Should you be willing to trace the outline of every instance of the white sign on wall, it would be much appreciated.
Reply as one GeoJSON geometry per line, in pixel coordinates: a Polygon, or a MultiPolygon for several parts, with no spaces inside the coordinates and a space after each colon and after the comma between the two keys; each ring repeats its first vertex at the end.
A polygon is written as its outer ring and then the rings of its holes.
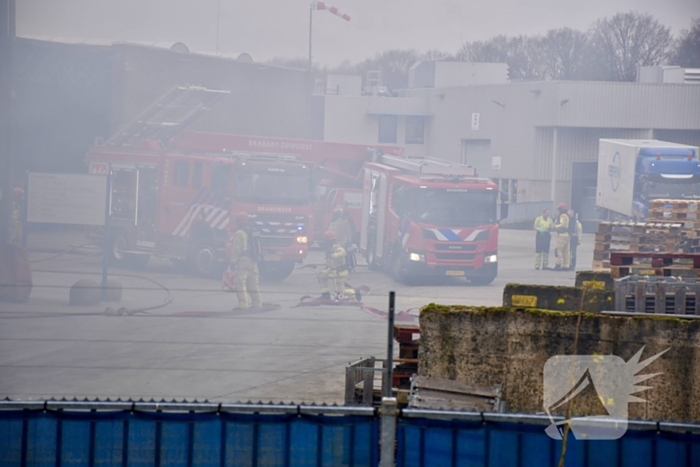
{"type": "Polygon", "coordinates": [[[94,175],[30,173],[28,183],[27,212],[27,222],[33,222],[101,226],[105,224],[107,185],[107,177],[94,175]]]}
{"type": "Polygon", "coordinates": [[[475,131],[479,131],[480,121],[480,113],[472,113],[471,124],[471,130],[475,131]]]}
{"type": "Polygon", "coordinates": [[[492,156],[492,169],[495,170],[500,170],[501,168],[501,156],[492,156]]]}

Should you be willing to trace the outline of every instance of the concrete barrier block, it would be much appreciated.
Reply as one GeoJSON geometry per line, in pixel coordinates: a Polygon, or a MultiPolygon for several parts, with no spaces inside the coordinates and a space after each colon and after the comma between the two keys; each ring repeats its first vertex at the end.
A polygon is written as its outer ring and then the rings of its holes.
{"type": "Polygon", "coordinates": [[[575,287],[585,287],[591,289],[603,289],[614,290],[614,279],[609,271],[576,271],[575,287]]]}
{"type": "MultiPolygon", "coordinates": [[[[682,319],[665,316],[622,316],[583,312],[578,330],[578,348],[574,349],[579,313],[561,312],[536,309],[482,308],[430,304],[423,308],[420,315],[421,343],[419,354],[418,374],[431,378],[451,379],[471,385],[500,385],[509,411],[530,413],[543,412],[544,367],[549,358],[559,355],[616,356],[628,362],[643,348],[639,362],[670,349],[644,368],[629,368],[639,375],[661,373],[640,384],[650,387],[634,394],[646,401],[628,403],[629,418],[693,422],[700,419],[700,361],[700,320],[682,319]]],[[[594,414],[600,403],[598,397],[585,397],[576,400],[576,414],[594,414]]]]}
{"type": "Polygon", "coordinates": [[[582,307],[583,311],[591,312],[610,311],[614,310],[614,292],[610,290],[594,289],[579,287],[515,284],[510,283],[505,286],[503,296],[503,307],[534,308],[561,311],[579,311],[582,307]]]}
{"type": "Polygon", "coordinates": [[[101,288],[99,283],[90,279],[82,279],[74,283],[69,292],[69,304],[73,306],[83,306],[99,304],[101,297],[101,288]]]}

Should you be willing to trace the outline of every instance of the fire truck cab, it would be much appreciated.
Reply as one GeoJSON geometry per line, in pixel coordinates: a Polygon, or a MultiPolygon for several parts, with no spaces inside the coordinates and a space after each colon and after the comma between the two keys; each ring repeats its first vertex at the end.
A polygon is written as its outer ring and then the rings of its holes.
{"type": "MultiPolygon", "coordinates": [[[[435,159],[416,159],[387,155],[379,157],[377,162],[365,164],[362,210],[361,248],[365,253],[368,266],[375,270],[386,269],[399,281],[406,282],[428,275],[464,277],[476,285],[488,285],[496,278],[498,269],[498,226],[497,209],[498,187],[488,179],[478,178],[473,167],[453,165],[435,159]]],[[[501,217],[508,215],[503,209],[501,217]]]]}
{"type": "Polygon", "coordinates": [[[89,152],[90,172],[94,174],[110,174],[111,184],[109,216],[110,220],[109,251],[114,262],[143,266],[151,255],[186,261],[197,275],[212,276],[225,268],[225,250],[228,233],[234,230],[233,220],[239,212],[249,212],[254,225],[260,233],[263,257],[260,266],[262,276],[274,280],[285,279],[308,252],[308,230],[312,224],[311,195],[313,188],[310,166],[293,156],[235,153],[191,154],[169,151],[134,151],[96,147],[89,152]]]}

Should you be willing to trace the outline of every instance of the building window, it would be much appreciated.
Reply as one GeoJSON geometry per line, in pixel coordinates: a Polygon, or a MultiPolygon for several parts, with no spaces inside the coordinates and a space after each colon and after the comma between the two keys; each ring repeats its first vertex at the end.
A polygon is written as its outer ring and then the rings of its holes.
{"type": "Polygon", "coordinates": [[[397,143],[397,116],[389,115],[379,115],[379,128],[378,143],[397,143]]]}
{"type": "Polygon", "coordinates": [[[203,166],[202,162],[195,162],[194,165],[192,181],[192,188],[197,189],[199,189],[201,186],[202,170],[203,166]]]}
{"type": "Polygon", "coordinates": [[[424,117],[414,116],[407,116],[406,119],[406,133],[405,142],[408,144],[424,144],[424,117]]]}
{"type": "Polygon", "coordinates": [[[189,162],[185,161],[176,161],[175,163],[173,175],[173,186],[185,187],[188,185],[189,175],[189,162]]]}

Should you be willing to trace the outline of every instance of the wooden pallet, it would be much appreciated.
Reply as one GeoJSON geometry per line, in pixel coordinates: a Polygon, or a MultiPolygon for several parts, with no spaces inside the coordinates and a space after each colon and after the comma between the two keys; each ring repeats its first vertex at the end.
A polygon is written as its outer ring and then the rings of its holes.
{"type": "MultiPolygon", "coordinates": [[[[594,251],[594,269],[604,269],[609,268],[611,264],[606,264],[614,253],[674,253],[679,251],[688,239],[683,234],[682,224],[674,222],[650,222],[646,223],[638,222],[601,222],[595,238],[594,251]]],[[[689,251],[689,247],[682,250],[689,251]]]]}
{"type": "Polygon", "coordinates": [[[684,211],[698,211],[700,207],[700,200],[690,200],[668,199],[655,199],[649,201],[649,210],[664,210],[671,211],[675,210],[684,211]]]}
{"type": "Polygon", "coordinates": [[[675,222],[613,222],[603,221],[599,223],[599,228],[598,232],[638,232],[643,233],[652,230],[662,230],[664,231],[669,229],[680,228],[680,224],[675,222]]]}
{"type": "Polygon", "coordinates": [[[700,269],[671,267],[657,268],[653,268],[649,266],[637,265],[639,266],[610,266],[610,271],[613,278],[617,279],[633,275],[646,276],[673,277],[700,277],[700,269]]]}
{"type": "Polygon", "coordinates": [[[615,243],[603,244],[599,243],[595,244],[594,252],[602,252],[606,253],[617,252],[647,252],[670,253],[678,251],[679,242],[676,242],[668,244],[635,244],[615,243]]]}
{"type": "Polygon", "coordinates": [[[663,221],[686,222],[695,222],[699,220],[698,212],[695,211],[691,212],[678,212],[676,211],[672,212],[664,211],[660,212],[650,211],[648,217],[649,220],[653,222],[663,221]]]}

